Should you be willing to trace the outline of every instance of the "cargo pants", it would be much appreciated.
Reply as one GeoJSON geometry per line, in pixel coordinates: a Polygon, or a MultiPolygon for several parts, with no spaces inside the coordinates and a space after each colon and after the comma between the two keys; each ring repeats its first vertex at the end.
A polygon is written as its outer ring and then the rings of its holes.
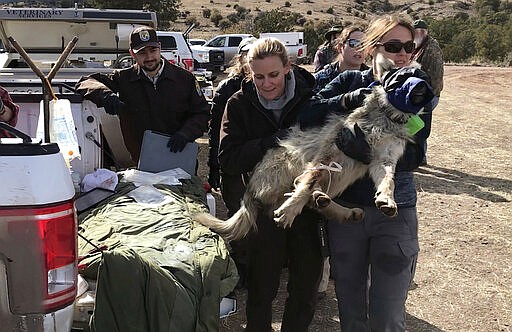
{"type": "Polygon", "coordinates": [[[405,331],[405,305],[408,289],[413,277],[419,249],[418,240],[418,225],[415,207],[399,208],[398,215],[393,218],[387,217],[375,207],[364,207],[365,216],[363,220],[359,222],[340,223],[336,221],[329,221],[328,226],[330,253],[331,273],[335,280],[336,294],[338,301],[341,328],[342,332],[360,332],[379,331],[386,332],[405,331]]]}

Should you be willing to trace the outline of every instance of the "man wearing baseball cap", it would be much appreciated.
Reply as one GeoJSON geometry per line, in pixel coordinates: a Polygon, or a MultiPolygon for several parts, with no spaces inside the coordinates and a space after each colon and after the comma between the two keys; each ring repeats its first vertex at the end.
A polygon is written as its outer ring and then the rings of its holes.
{"type": "Polygon", "coordinates": [[[92,101],[99,107],[104,107],[107,114],[118,115],[125,144],[134,163],[138,163],[144,131],[148,129],[170,135],[168,145],[170,152],[182,152],[187,143],[201,137],[208,127],[209,115],[209,106],[193,74],[188,71],[169,62],[161,57],[161,47],[155,30],[147,26],[142,26],[133,30],[129,37],[129,51],[135,63],[127,68],[114,70],[111,74],[97,73],[80,79],[76,86],[77,91],[87,99],[92,101]]]}

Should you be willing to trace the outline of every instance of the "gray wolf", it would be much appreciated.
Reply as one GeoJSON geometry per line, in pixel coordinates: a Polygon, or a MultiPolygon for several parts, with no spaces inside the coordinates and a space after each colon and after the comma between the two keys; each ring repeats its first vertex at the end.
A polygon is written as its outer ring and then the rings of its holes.
{"type": "MultiPolygon", "coordinates": [[[[412,137],[405,123],[416,114],[402,111],[391,103],[384,84],[372,86],[373,92],[366,97],[364,105],[348,115],[333,114],[322,127],[305,130],[293,126],[289,137],[279,142],[280,146],[268,151],[260,163],[255,167],[243,198],[241,208],[226,222],[207,214],[197,214],[195,220],[224,236],[228,241],[244,238],[251,229],[256,229],[256,217],[259,209],[273,217],[275,222],[284,228],[291,227],[294,219],[305,206],[316,209],[327,218],[340,221],[357,221],[363,218],[363,209],[344,207],[330,200],[343,192],[348,186],[368,172],[376,187],[375,205],[386,215],[394,217],[397,213],[397,206],[394,199],[394,175],[396,164],[404,152],[406,144],[412,137]],[[345,155],[335,144],[336,135],[344,127],[349,127],[353,132],[356,122],[363,132],[372,152],[371,162],[367,165],[345,155]]],[[[414,102],[424,103],[432,98],[431,87],[426,83],[419,88],[407,95],[414,102]]],[[[382,57],[377,62],[376,72],[381,81],[387,74],[399,71],[391,61],[382,57]]],[[[390,85],[398,86],[404,82],[392,78],[390,85]]]]}

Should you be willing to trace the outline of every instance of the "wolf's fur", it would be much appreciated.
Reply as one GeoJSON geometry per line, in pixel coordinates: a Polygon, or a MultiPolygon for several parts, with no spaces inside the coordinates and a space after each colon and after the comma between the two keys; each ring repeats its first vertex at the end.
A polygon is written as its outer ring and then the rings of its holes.
{"type": "MultiPolygon", "coordinates": [[[[396,216],[397,208],[394,198],[394,176],[396,163],[403,154],[407,141],[411,139],[404,124],[412,114],[402,112],[391,105],[388,101],[384,90],[380,85],[373,87],[374,92],[366,97],[364,106],[356,110],[348,116],[332,115],[324,126],[304,131],[294,128],[287,139],[281,141],[279,147],[268,151],[262,160],[255,168],[244,195],[241,208],[225,222],[208,214],[196,215],[195,219],[202,224],[223,235],[229,240],[244,238],[252,228],[256,229],[256,220],[259,207],[283,227],[291,227],[294,219],[306,205],[316,209],[328,218],[343,221],[363,219],[363,210],[356,208],[350,209],[331,201],[329,197],[335,197],[341,194],[348,186],[368,172],[377,187],[375,204],[385,215],[396,216]],[[353,130],[355,122],[361,128],[372,150],[372,160],[369,166],[348,157],[335,146],[336,134],[345,126],[353,130]],[[339,164],[342,168],[329,169],[328,165],[335,165],[339,164]]],[[[389,70],[391,65],[389,61],[381,60],[380,65],[385,70],[389,70]]]]}

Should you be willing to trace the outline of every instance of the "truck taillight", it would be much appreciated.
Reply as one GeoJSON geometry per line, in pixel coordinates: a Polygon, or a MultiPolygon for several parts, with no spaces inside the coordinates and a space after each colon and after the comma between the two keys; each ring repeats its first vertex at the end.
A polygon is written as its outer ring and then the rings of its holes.
{"type": "Polygon", "coordinates": [[[194,66],[194,62],[193,59],[182,59],[182,62],[186,70],[187,69],[189,71],[193,71],[194,69],[193,64],[194,66]]]}
{"type": "Polygon", "coordinates": [[[42,206],[27,206],[9,207],[0,209],[0,223],[7,239],[5,244],[7,248],[18,248],[9,254],[11,258],[8,269],[9,279],[9,290],[12,296],[10,300],[11,310],[17,314],[36,313],[41,312],[45,313],[52,312],[72,304],[75,298],[77,289],[77,218],[73,200],[42,206]]]}
{"type": "Polygon", "coordinates": [[[297,53],[298,57],[301,57],[303,54],[303,49],[301,48],[298,49],[298,55],[297,53]]]}
{"type": "Polygon", "coordinates": [[[43,306],[47,311],[51,311],[73,301],[76,295],[77,269],[76,256],[77,258],[77,241],[76,216],[74,207],[72,201],[58,205],[34,210],[34,214],[38,217],[38,229],[41,240],[43,257],[44,257],[47,276],[47,291],[43,300],[43,306]]]}
{"type": "MultiPolygon", "coordinates": [[[[34,290],[39,289],[40,297],[33,294],[35,298],[40,298],[40,307],[45,312],[50,312],[64,307],[72,303],[75,299],[77,286],[77,221],[73,200],[61,203],[35,207],[20,207],[2,210],[1,217],[9,221],[12,239],[18,238],[23,241],[30,241],[30,245],[38,254],[40,262],[32,266],[40,266],[43,271],[34,274],[40,275],[41,287],[35,287],[34,290]],[[23,233],[18,232],[23,229],[23,233]]],[[[37,258],[32,254],[26,253],[28,259],[37,258]]],[[[20,253],[20,260],[25,255],[20,253]]]]}

